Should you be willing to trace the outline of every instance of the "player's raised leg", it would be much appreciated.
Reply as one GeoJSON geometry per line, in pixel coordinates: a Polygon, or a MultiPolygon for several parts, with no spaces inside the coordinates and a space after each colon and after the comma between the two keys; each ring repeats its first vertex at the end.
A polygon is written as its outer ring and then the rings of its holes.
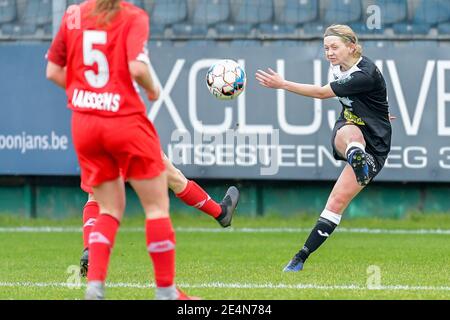
{"type": "Polygon", "coordinates": [[[222,227],[227,227],[231,225],[234,212],[239,200],[239,192],[237,188],[233,186],[229,188],[220,204],[213,200],[205,190],[194,181],[187,179],[180,170],[177,169],[165,155],[164,160],[167,171],[169,188],[175,193],[178,198],[188,205],[194,207],[215,218],[222,227]]]}
{"type": "MultiPolygon", "coordinates": [[[[169,188],[187,205],[195,207],[211,216],[215,218],[222,227],[227,227],[231,225],[232,218],[239,199],[239,192],[237,188],[233,186],[228,189],[226,194],[220,204],[216,203],[200,186],[193,181],[186,178],[181,171],[176,168],[167,157],[164,157],[168,180],[169,188]]],[[[89,263],[88,256],[88,243],[89,235],[99,211],[98,205],[92,193],[89,193],[89,199],[83,212],[83,230],[84,248],[80,262],[80,276],[87,276],[89,263]]],[[[82,189],[87,192],[92,192],[92,189],[82,185],[82,189]]]]}
{"type": "Polygon", "coordinates": [[[289,272],[295,272],[303,269],[303,265],[309,255],[318,249],[332,233],[339,224],[343,213],[351,201],[364,187],[359,185],[355,179],[355,175],[351,166],[347,164],[343,170],[334,187],[329,197],[326,205],[317,222],[306,241],[303,247],[292,259],[282,271],[289,272]]]}

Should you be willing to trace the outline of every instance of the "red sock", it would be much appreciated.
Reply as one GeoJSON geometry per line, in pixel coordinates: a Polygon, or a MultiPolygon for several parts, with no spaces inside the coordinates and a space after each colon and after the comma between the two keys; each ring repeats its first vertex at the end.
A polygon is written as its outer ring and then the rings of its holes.
{"type": "Polygon", "coordinates": [[[119,221],[110,215],[106,214],[100,214],[90,235],[89,240],[89,258],[88,281],[105,281],[110,257],[112,247],[113,249],[116,234],[119,227],[119,221]]]}
{"type": "Polygon", "coordinates": [[[83,237],[84,249],[88,248],[89,238],[89,236],[93,228],[97,218],[99,214],[99,207],[97,202],[95,201],[88,201],[85,205],[83,211],[83,237]]]}
{"type": "Polygon", "coordinates": [[[174,284],[175,270],[175,235],[170,218],[165,218],[146,220],[146,237],[147,249],[153,262],[154,273],[157,287],[168,287],[174,284]]]}
{"type": "Polygon", "coordinates": [[[185,203],[190,206],[197,208],[202,211],[215,218],[216,218],[220,215],[222,210],[219,204],[212,199],[206,192],[206,191],[199,186],[195,181],[189,180],[187,185],[185,189],[181,192],[175,195],[185,203]]]}

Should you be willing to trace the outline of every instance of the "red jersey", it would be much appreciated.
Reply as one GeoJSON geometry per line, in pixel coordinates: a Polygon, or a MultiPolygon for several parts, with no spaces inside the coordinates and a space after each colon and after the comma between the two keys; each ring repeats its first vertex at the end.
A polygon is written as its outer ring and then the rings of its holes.
{"type": "Polygon", "coordinates": [[[100,24],[92,14],[95,7],[95,0],[89,0],[77,6],[76,5],[69,7],[63,18],[59,31],[52,43],[47,56],[48,60],[60,66],[67,66],[66,89],[68,100],[68,107],[74,111],[95,114],[103,116],[120,116],[146,112],[146,107],[139,94],[138,87],[131,77],[128,65],[130,61],[138,60],[149,64],[147,49],[147,42],[149,34],[149,18],[145,11],[127,2],[121,2],[119,11],[108,24],[100,24]]]}

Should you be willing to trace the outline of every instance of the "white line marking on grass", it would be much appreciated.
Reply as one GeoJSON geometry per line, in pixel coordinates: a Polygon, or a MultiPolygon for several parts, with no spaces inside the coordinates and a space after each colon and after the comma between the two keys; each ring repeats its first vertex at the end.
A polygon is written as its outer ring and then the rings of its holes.
{"type": "MultiPolygon", "coordinates": [[[[185,233],[295,233],[310,232],[312,228],[230,228],[226,229],[193,227],[178,227],[174,229],[178,232],[185,233]]],[[[429,234],[446,235],[450,235],[450,229],[382,229],[360,228],[348,228],[342,227],[336,229],[336,232],[343,233],[379,234],[409,234],[424,235],[429,234]]],[[[83,230],[79,227],[57,227],[43,226],[41,227],[0,227],[0,233],[79,233],[83,230]]],[[[136,227],[125,227],[120,229],[121,232],[144,232],[144,228],[136,227]]]]}
{"type": "Polygon", "coordinates": [[[82,229],[79,227],[54,227],[45,226],[41,227],[0,227],[0,233],[69,233],[82,232],[82,229]]]}
{"type": "MultiPolygon", "coordinates": [[[[343,291],[365,290],[370,291],[375,290],[398,291],[450,291],[450,286],[419,286],[397,285],[391,285],[381,286],[374,288],[370,288],[360,285],[332,285],[300,284],[282,284],[264,283],[260,284],[244,283],[231,283],[213,282],[211,283],[190,284],[184,283],[179,283],[178,285],[183,288],[216,288],[239,289],[285,289],[308,290],[345,290],[343,291]]],[[[46,287],[61,288],[74,288],[66,283],[50,282],[0,282],[0,287],[33,287],[42,288],[46,287]]],[[[148,284],[130,283],[107,283],[106,287],[113,288],[125,288],[146,289],[156,287],[153,283],[148,284]]],[[[86,287],[86,285],[81,283],[80,288],[86,287]]]]}
{"type": "MultiPolygon", "coordinates": [[[[216,233],[225,232],[248,233],[293,233],[310,232],[313,228],[236,228],[222,229],[202,228],[198,228],[180,227],[175,229],[178,232],[183,232],[216,233]]],[[[347,233],[355,233],[378,234],[443,234],[450,235],[450,230],[446,229],[382,229],[360,228],[348,228],[342,227],[336,229],[336,232],[347,233]]]]}

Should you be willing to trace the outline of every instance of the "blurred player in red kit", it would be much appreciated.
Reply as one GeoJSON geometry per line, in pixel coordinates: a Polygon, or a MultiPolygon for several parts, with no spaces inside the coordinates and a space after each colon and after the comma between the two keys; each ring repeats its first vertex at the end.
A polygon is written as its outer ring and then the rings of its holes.
{"type": "Polygon", "coordinates": [[[160,92],[149,72],[149,60],[146,48],[149,32],[149,19],[146,12],[128,3],[118,0],[91,0],[69,8],[64,17],[59,31],[54,40],[48,53],[47,77],[65,89],[68,97],[68,106],[72,111],[72,136],[81,171],[81,179],[84,186],[91,187],[99,208],[100,213],[89,237],[89,265],[86,299],[103,299],[110,255],[125,207],[125,191],[124,180],[129,182],[138,195],[146,215],[146,237],[147,249],[153,263],[156,286],[156,299],[191,299],[175,286],[175,235],[169,215],[168,180],[158,135],[153,125],[147,118],[145,105],[138,93],[136,83],[144,89],[150,101],[157,100],[160,92]]]}

